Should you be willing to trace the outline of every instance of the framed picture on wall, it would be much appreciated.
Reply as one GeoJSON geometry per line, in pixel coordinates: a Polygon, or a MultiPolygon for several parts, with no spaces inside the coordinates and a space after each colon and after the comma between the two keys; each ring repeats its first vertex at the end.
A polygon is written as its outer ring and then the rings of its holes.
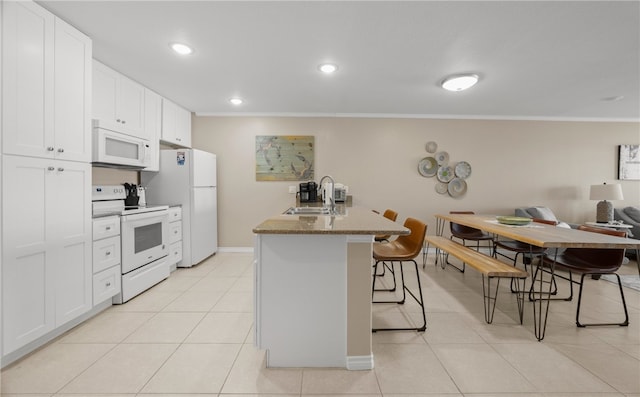
{"type": "Polygon", "coordinates": [[[640,180],[640,145],[619,145],[619,164],[618,179],[623,180],[640,180]]]}
{"type": "Polygon", "coordinates": [[[256,136],[256,181],[301,181],[312,180],[314,177],[314,136],[275,135],[273,136],[256,136]]]}

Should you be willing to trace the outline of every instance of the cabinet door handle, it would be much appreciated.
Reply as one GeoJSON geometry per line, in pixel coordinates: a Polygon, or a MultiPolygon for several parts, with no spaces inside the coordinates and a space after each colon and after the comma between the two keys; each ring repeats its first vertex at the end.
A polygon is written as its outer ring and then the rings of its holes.
{"type": "Polygon", "coordinates": [[[122,124],[125,124],[126,122],[126,120],[122,120],[122,124]]]}
{"type": "Polygon", "coordinates": [[[119,123],[122,121],[119,119],[115,120],[119,123]]]}
{"type": "Polygon", "coordinates": [[[64,169],[63,167],[59,167],[58,170],[59,171],[61,172],[65,170],[64,169]]]}
{"type": "Polygon", "coordinates": [[[63,153],[64,151],[64,149],[62,148],[58,148],[58,150],[56,150],[60,153],[63,153]]]}
{"type": "Polygon", "coordinates": [[[112,227],[108,226],[106,228],[107,231],[111,230],[111,228],[112,227]]]}
{"type": "Polygon", "coordinates": [[[50,166],[46,169],[48,169],[48,171],[52,171],[55,170],[55,167],[50,166]]]}
{"type": "Polygon", "coordinates": [[[109,251],[107,251],[105,255],[106,256],[112,255],[111,254],[111,252],[109,251]]]}
{"type": "Polygon", "coordinates": [[[47,151],[54,151],[54,147],[49,146],[48,148],[47,146],[47,151]]]}
{"type": "Polygon", "coordinates": [[[181,140],[181,138],[175,138],[177,139],[175,140],[180,142],[181,140]]]}
{"type": "Polygon", "coordinates": [[[108,281],[106,284],[106,287],[110,287],[111,285],[110,281],[109,283],[108,281]]]}

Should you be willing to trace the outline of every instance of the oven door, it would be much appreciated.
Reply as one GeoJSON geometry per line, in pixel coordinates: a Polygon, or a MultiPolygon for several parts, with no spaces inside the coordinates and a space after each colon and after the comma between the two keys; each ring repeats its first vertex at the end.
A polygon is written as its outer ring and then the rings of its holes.
{"type": "Polygon", "coordinates": [[[122,275],[168,255],[168,210],[159,211],[121,216],[121,236],[122,258],[122,275]]]}

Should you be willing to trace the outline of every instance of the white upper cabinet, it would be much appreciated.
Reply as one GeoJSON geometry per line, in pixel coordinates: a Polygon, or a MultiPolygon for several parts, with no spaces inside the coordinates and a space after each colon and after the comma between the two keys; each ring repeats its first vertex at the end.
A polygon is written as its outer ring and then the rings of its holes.
{"type": "Polygon", "coordinates": [[[89,38],[33,2],[11,2],[3,2],[2,29],[3,44],[2,49],[2,107],[3,153],[8,154],[89,162],[91,158],[90,132],[91,82],[91,66],[92,46],[89,38]]]}
{"type": "Polygon", "coordinates": [[[141,85],[112,69],[99,62],[93,60],[93,93],[92,118],[98,120],[101,127],[148,140],[145,129],[145,88],[141,85]]]}
{"type": "Polygon", "coordinates": [[[148,138],[150,147],[149,165],[144,169],[148,171],[159,171],[159,141],[161,134],[162,110],[162,98],[156,93],[148,89],[145,89],[145,134],[148,138]]]}
{"type": "Polygon", "coordinates": [[[65,22],[56,18],[55,25],[55,61],[54,88],[55,96],[54,125],[56,157],[60,159],[91,162],[91,123],[92,45],[90,39],[65,22]]]}
{"type": "Polygon", "coordinates": [[[164,97],[162,100],[162,131],[161,140],[169,144],[184,147],[191,147],[191,113],[187,110],[179,106],[164,97]]]}

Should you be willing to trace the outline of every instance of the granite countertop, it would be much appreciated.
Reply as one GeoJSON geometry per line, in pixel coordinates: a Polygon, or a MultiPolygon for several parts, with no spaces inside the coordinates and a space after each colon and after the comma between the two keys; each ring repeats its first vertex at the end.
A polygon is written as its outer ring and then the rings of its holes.
{"type": "Polygon", "coordinates": [[[355,235],[377,235],[381,234],[400,235],[410,234],[410,230],[399,224],[369,210],[361,207],[343,207],[338,209],[339,215],[278,215],[267,219],[253,229],[253,233],[262,234],[332,234],[355,235]]]}

